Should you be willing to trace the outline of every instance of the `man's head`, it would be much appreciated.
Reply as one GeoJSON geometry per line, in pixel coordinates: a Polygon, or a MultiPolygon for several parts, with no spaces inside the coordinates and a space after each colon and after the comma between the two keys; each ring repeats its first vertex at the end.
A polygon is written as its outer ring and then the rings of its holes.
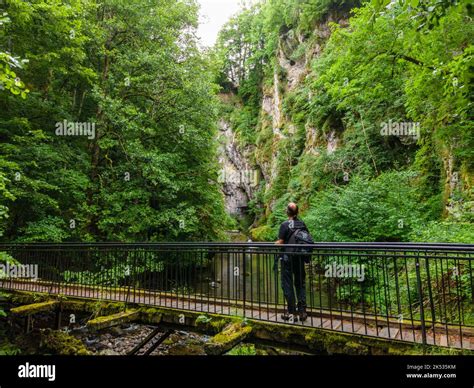
{"type": "Polygon", "coordinates": [[[289,218],[295,218],[298,214],[298,206],[294,203],[292,202],[288,204],[286,212],[289,218]]]}

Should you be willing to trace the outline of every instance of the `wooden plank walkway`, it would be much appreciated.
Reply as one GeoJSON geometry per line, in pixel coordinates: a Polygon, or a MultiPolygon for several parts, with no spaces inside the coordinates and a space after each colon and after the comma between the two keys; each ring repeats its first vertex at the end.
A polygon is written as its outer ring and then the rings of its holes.
{"type": "MultiPolygon", "coordinates": [[[[253,319],[285,324],[290,324],[280,317],[285,307],[281,305],[258,303],[250,303],[239,300],[228,300],[206,295],[182,295],[163,292],[152,292],[145,290],[133,290],[129,293],[126,289],[122,289],[76,285],[67,285],[48,282],[41,282],[0,280],[0,288],[7,290],[26,291],[48,294],[52,296],[61,295],[74,297],[133,303],[151,306],[235,316],[243,316],[253,319]]],[[[308,309],[308,319],[304,322],[296,322],[291,324],[308,327],[312,327],[353,334],[380,338],[397,341],[412,342],[422,344],[422,331],[419,325],[403,324],[385,316],[363,316],[359,313],[350,314],[337,311],[327,311],[316,309],[308,309]]],[[[426,344],[453,348],[474,350],[474,331],[472,327],[447,326],[439,324],[426,330],[426,344]]]]}

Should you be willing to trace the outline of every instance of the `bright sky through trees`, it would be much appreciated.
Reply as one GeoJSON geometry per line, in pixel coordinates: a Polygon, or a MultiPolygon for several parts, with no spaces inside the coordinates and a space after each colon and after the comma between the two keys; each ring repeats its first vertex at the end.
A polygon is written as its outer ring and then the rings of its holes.
{"type": "Polygon", "coordinates": [[[201,39],[202,44],[206,46],[212,46],[215,42],[218,33],[221,28],[229,19],[233,15],[241,8],[240,4],[241,0],[198,0],[201,7],[200,14],[200,25],[198,31],[198,35],[201,39]]]}

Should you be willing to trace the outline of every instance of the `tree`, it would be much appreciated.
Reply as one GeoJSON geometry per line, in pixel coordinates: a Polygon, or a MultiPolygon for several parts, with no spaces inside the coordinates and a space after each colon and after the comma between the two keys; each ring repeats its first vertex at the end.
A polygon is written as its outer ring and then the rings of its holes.
{"type": "Polygon", "coordinates": [[[11,0],[8,10],[12,23],[8,28],[9,41],[16,53],[30,60],[21,73],[31,91],[29,99],[22,101],[5,94],[0,96],[0,104],[5,108],[0,114],[1,150],[8,164],[3,167],[4,175],[8,177],[7,188],[17,200],[6,200],[11,216],[4,224],[5,238],[23,241],[106,240],[134,241],[139,240],[202,239],[218,238],[226,219],[217,180],[216,149],[214,143],[216,115],[215,90],[207,61],[198,50],[193,32],[197,24],[197,7],[193,2],[168,0],[157,4],[146,1],[129,3],[119,0],[23,1],[11,0]]]}

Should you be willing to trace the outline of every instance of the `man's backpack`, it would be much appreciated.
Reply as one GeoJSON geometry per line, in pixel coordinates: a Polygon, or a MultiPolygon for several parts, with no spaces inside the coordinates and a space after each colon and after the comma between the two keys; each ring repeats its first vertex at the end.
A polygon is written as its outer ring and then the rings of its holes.
{"type": "Polygon", "coordinates": [[[289,228],[291,233],[287,244],[294,244],[300,246],[296,248],[289,248],[289,251],[297,253],[303,257],[305,262],[309,264],[311,256],[314,248],[308,245],[314,244],[314,240],[303,222],[298,220],[290,222],[289,228]]]}

